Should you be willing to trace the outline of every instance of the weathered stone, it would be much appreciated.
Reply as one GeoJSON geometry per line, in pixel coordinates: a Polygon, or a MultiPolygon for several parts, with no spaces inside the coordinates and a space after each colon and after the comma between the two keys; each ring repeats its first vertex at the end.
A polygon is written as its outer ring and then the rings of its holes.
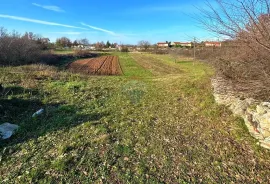
{"type": "Polygon", "coordinates": [[[270,144],[266,142],[260,141],[260,146],[264,147],[262,148],[270,149],[270,144]]]}
{"type": "Polygon", "coordinates": [[[260,114],[264,114],[268,112],[269,110],[269,108],[267,106],[257,105],[256,111],[260,114]]]}
{"type": "Polygon", "coordinates": [[[234,114],[243,118],[248,129],[251,135],[255,138],[259,140],[261,146],[265,148],[270,149],[270,102],[263,102],[258,105],[257,101],[251,98],[244,99],[240,96],[234,94],[232,86],[227,85],[222,78],[217,78],[212,80],[212,84],[214,89],[214,95],[215,99],[218,104],[222,104],[228,106],[229,108],[234,114]],[[256,104],[256,110],[254,108],[256,104]],[[225,85],[225,90],[224,88],[225,85]]]}
{"type": "Polygon", "coordinates": [[[234,114],[241,116],[244,116],[245,115],[245,111],[246,111],[249,105],[245,100],[240,100],[238,99],[233,102],[231,102],[231,104],[230,108],[234,114]]]}
{"type": "Polygon", "coordinates": [[[269,143],[270,145],[270,137],[268,137],[264,139],[265,144],[266,143],[269,143]]]}
{"type": "Polygon", "coordinates": [[[244,100],[250,105],[256,102],[255,101],[255,100],[251,98],[248,98],[244,100]]]}
{"type": "Polygon", "coordinates": [[[261,104],[262,106],[266,106],[266,107],[270,108],[270,102],[262,102],[261,104]]]}
{"type": "Polygon", "coordinates": [[[266,137],[270,137],[270,131],[265,129],[263,129],[262,132],[263,136],[266,137]]]}

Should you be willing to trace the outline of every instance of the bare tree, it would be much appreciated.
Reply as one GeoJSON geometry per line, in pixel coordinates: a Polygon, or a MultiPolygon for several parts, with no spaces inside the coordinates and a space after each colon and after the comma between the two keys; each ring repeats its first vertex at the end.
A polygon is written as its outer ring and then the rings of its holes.
{"type": "Polygon", "coordinates": [[[241,77],[263,77],[269,79],[270,71],[270,18],[270,0],[238,0],[232,1],[218,0],[214,0],[215,4],[207,2],[207,9],[201,9],[201,13],[198,19],[203,26],[208,30],[217,34],[222,35],[228,38],[233,42],[233,46],[225,51],[226,53],[219,58],[221,62],[217,62],[217,67],[223,72],[229,74],[234,78],[241,77]],[[224,63],[228,63],[225,66],[224,63]]]}
{"type": "Polygon", "coordinates": [[[230,40],[227,44],[227,46],[221,48],[218,56],[212,60],[213,65],[216,67],[218,74],[222,74],[223,76],[228,77],[233,81],[235,85],[240,84],[246,84],[240,88],[243,89],[252,89],[250,94],[254,95],[255,91],[259,91],[258,95],[266,97],[269,99],[270,85],[270,0],[236,0],[232,1],[218,0],[214,0],[210,3],[208,0],[206,4],[208,8],[202,9],[197,18],[204,28],[218,35],[222,35],[230,40]],[[252,85],[252,81],[256,80],[261,85],[252,85]]]}
{"type": "Polygon", "coordinates": [[[37,62],[41,54],[41,48],[37,41],[32,39],[36,36],[32,33],[30,37],[28,33],[22,36],[18,33],[14,31],[12,33],[8,33],[4,28],[0,28],[0,65],[17,65],[26,64],[30,63],[37,62]]]}
{"type": "Polygon", "coordinates": [[[144,51],[147,51],[151,45],[149,41],[143,40],[142,40],[138,42],[138,46],[144,49],[144,51]]]}
{"type": "Polygon", "coordinates": [[[100,50],[103,50],[101,49],[105,48],[105,44],[102,40],[102,42],[97,42],[95,45],[96,48],[100,50]]]}
{"type": "Polygon", "coordinates": [[[207,2],[208,9],[201,9],[202,15],[199,19],[203,26],[207,29],[215,33],[226,36],[232,39],[237,39],[243,42],[247,45],[256,44],[263,49],[265,49],[270,52],[270,0],[238,0],[230,2],[223,0],[215,0],[217,7],[212,4],[207,2]]]}
{"type": "Polygon", "coordinates": [[[82,38],[84,39],[77,40],[78,43],[82,45],[85,45],[86,46],[90,44],[88,39],[86,38],[82,38]]]}
{"type": "Polygon", "coordinates": [[[72,44],[71,40],[69,38],[65,37],[60,37],[62,38],[57,38],[56,41],[56,45],[60,47],[70,47],[72,44]]]}

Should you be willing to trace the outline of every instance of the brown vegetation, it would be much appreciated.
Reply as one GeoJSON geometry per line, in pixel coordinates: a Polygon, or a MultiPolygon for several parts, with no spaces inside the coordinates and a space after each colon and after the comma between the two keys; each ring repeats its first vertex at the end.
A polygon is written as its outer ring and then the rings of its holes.
{"type": "Polygon", "coordinates": [[[37,62],[41,55],[42,45],[37,42],[40,40],[37,36],[32,33],[25,33],[24,35],[20,35],[20,34],[16,32],[8,33],[4,28],[0,27],[0,66],[11,65],[19,65],[33,63],[37,62]]]}
{"type": "MultiPolygon", "coordinates": [[[[269,63],[270,45],[270,5],[269,1],[261,0],[257,1],[251,0],[243,1],[238,1],[232,4],[222,0],[216,0],[216,2],[221,11],[217,12],[213,5],[208,4],[210,11],[202,10],[203,16],[200,20],[203,25],[209,30],[218,34],[224,35],[232,40],[233,45],[226,49],[225,52],[219,60],[219,67],[220,64],[230,70],[232,74],[228,77],[238,78],[247,77],[251,78],[255,77],[268,77],[270,73],[269,63]],[[228,64],[223,65],[224,62],[228,64]]],[[[229,72],[224,72],[227,77],[229,72]]]]}
{"type": "Polygon", "coordinates": [[[220,48],[215,48],[204,50],[196,50],[196,58],[201,59],[205,59],[211,62],[216,69],[219,75],[232,81],[235,85],[239,85],[241,82],[242,87],[252,89],[251,83],[248,81],[257,81],[256,83],[261,85],[256,85],[250,92],[250,94],[254,95],[254,90],[259,91],[264,91],[264,95],[260,94],[260,99],[268,100],[270,88],[270,67],[269,63],[270,59],[270,2],[266,0],[241,0],[233,2],[229,2],[222,0],[215,0],[216,6],[214,4],[207,2],[208,8],[201,10],[201,15],[199,19],[200,22],[206,29],[219,35],[225,36],[230,41],[224,42],[227,43],[220,48]]]}

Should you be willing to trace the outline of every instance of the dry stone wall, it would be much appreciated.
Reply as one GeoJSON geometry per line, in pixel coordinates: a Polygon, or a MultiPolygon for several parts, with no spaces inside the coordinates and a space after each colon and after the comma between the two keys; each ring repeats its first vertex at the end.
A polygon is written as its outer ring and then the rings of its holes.
{"type": "Polygon", "coordinates": [[[214,94],[215,99],[218,104],[226,105],[234,114],[243,118],[248,129],[251,135],[256,138],[261,146],[265,148],[270,149],[270,102],[259,102],[251,98],[243,98],[233,90],[233,85],[229,82],[220,77],[215,77],[217,78],[212,79],[212,83],[214,94]]]}

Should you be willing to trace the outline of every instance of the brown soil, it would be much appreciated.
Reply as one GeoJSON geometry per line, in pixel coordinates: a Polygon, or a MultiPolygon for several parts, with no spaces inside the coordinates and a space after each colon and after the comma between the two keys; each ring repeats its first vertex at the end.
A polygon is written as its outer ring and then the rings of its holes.
{"type": "Polygon", "coordinates": [[[118,56],[102,56],[102,57],[87,59],[78,60],[68,65],[68,68],[70,71],[82,73],[93,75],[118,75],[122,74],[122,71],[120,65],[118,56]]]}

